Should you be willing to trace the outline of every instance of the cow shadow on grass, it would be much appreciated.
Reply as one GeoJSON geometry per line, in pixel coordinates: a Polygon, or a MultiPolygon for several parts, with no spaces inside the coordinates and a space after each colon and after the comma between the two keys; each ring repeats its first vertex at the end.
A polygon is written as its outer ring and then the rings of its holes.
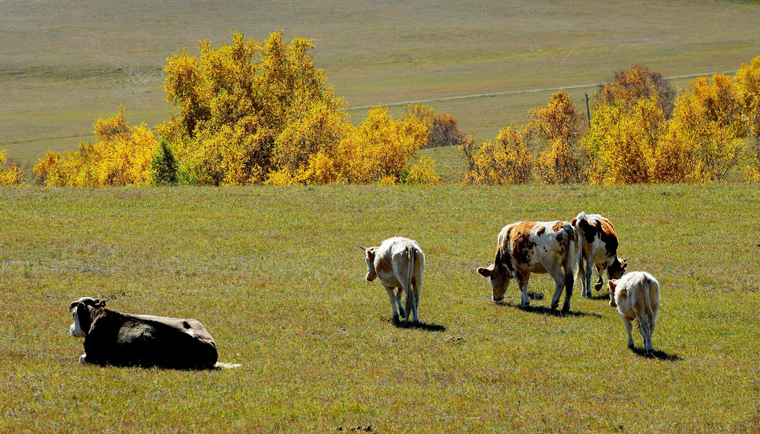
{"type": "Polygon", "coordinates": [[[395,322],[391,319],[386,320],[395,327],[402,329],[416,329],[425,331],[436,332],[442,332],[446,331],[446,327],[444,325],[433,323],[429,323],[422,321],[415,324],[410,321],[403,320],[395,322]]]}
{"type": "Polygon", "coordinates": [[[652,351],[649,355],[643,348],[638,348],[634,347],[629,350],[640,357],[651,358],[665,361],[674,362],[683,360],[683,358],[675,354],[670,354],[666,352],[659,350],[652,351]]]}
{"type": "Polygon", "coordinates": [[[605,300],[609,301],[610,299],[610,297],[608,293],[600,293],[597,295],[593,295],[588,299],[593,300],[605,300]]]}
{"type": "Polygon", "coordinates": [[[560,309],[552,309],[546,306],[538,306],[530,305],[526,307],[522,307],[520,303],[513,304],[509,302],[501,301],[503,302],[496,302],[497,305],[537,314],[548,315],[558,317],[592,317],[601,318],[601,314],[590,312],[585,312],[573,310],[564,312],[560,309]]]}

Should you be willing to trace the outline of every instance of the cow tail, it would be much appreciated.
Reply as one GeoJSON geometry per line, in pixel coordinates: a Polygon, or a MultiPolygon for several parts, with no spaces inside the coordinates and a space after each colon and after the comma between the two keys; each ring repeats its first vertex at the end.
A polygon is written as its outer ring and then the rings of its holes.
{"type": "Polygon", "coordinates": [[[219,369],[235,369],[241,367],[241,364],[225,363],[221,362],[217,362],[214,364],[214,368],[219,369]]]}
{"type": "Polygon", "coordinates": [[[412,309],[413,303],[416,297],[412,288],[412,281],[414,274],[414,263],[416,252],[416,248],[413,246],[407,246],[408,263],[407,284],[407,290],[405,307],[406,309],[407,319],[408,319],[412,309]]]}
{"type": "MultiPolygon", "coordinates": [[[[575,281],[582,281],[584,277],[585,273],[584,262],[584,258],[582,244],[582,240],[584,236],[582,228],[581,221],[585,221],[586,217],[586,213],[582,212],[573,220],[572,225],[574,227],[577,237],[577,266],[575,274],[575,281]]],[[[586,264],[586,266],[591,266],[590,264],[586,264]]],[[[583,288],[583,282],[582,285],[583,288]]]]}
{"type": "Polygon", "coordinates": [[[647,309],[647,313],[650,320],[654,318],[653,310],[651,305],[650,294],[651,289],[650,288],[651,281],[645,274],[645,281],[643,287],[645,300],[645,304],[647,309]]]}
{"type": "Polygon", "coordinates": [[[568,248],[568,268],[566,271],[566,275],[573,277],[575,281],[580,281],[580,271],[582,267],[582,256],[580,253],[581,249],[580,247],[578,231],[571,225],[570,238],[568,248]]]}

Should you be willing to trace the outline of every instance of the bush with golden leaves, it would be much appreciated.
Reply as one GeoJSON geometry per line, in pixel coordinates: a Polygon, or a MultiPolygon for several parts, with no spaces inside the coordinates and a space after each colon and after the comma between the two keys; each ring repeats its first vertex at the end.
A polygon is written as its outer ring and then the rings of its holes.
{"type": "Polygon", "coordinates": [[[311,41],[297,37],[289,44],[283,43],[281,31],[270,34],[270,39],[260,42],[246,39],[241,33],[233,33],[233,42],[214,49],[208,40],[199,43],[200,56],[191,56],[185,51],[168,58],[164,88],[170,101],[180,113],[157,127],[160,134],[168,139],[179,162],[180,182],[219,185],[240,185],[266,182],[275,171],[285,173],[293,179],[308,167],[309,156],[340,141],[346,123],[342,100],[333,96],[332,88],[327,85],[324,72],[318,68],[309,52],[313,47],[311,41]]]}
{"type": "Polygon", "coordinates": [[[481,144],[480,148],[475,153],[472,137],[468,136],[459,147],[462,152],[468,168],[462,179],[462,184],[484,184],[488,185],[521,184],[529,182],[533,163],[529,149],[530,136],[513,125],[501,130],[495,140],[488,140],[481,144]]]}
{"type": "Polygon", "coordinates": [[[377,183],[388,185],[403,183],[410,172],[415,172],[413,183],[418,183],[427,178],[432,183],[438,182],[432,170],[432,165],[424,160],[417,164],[423,167],[416,169],[408,163],[409,157],[427,144],[428,128],[424,122],[415,117],[407,117],[396,119],[388,115],[384,107],[377,107],[370,110],[368,116],[359,127],[352,127],[345,138],[338,144],[335,154],[335,164],[347,182],[360,184],[377,183]]]}
{"type": "Polygon", "coordinates": [[[738,167],[747,152],[743,138],[747,131],[747,122],[743,115],[738,93],[731,79],[723,74],[713,76],[712,82],[706,77],[701,77],[691,83],[692,92],[681,92],[676,101],[676,107],[667,129],[660,139],[655,180],[659,182],[700,182],[725,180],[732,170],[738,167]],[[673,167],[667,166],[668,161],[673,167]]]}
{"type": "Polygon", "coordinates": [[[36,182],[51,186],[99,187],[110,186],[138,186],[151,184],[152,178],[152,169],[151,164],[157,144],[154,134],[143,125],[133,127],[127,122],[123,105],[115,116],[107,119],[98,119],[94,125],[94,135],[99,141],[94,144],[79,143],[79,151],[65,151],[60,154],[50,151],[32,170],[37,176],[36,182]]]}
{"type": "Polygon", "coordinates": [[[545,108],[538,108],[531,110],[531,121],[528,127],[529,131],[547,144],[547,149],[538,156],[536,166],[539,177],[543,182],[551,184],[563,184],[583,181],[584,175],[579,140],[582,135],[582,124],[580,116],[567,93],[562,90],[553,95],[545,108]]]}
{"type": "Polygon", "coordinates": [[[0,150],[0,186],[8,186],[21,185],[24,181],[23,171],[18,166],[14,164],[6,167],[7,159],[7,150],[0,150]]]}
{"type": "Polygon", "coordinates": [[[658,138],[665,122],[664,115],[655,97],[649,99],[639,100],[629,107],[619,101],[618,104],[603,106],[596,112],[589,129],[583,139],[583,149],[588,161],[587,173],[590,181],[597,184],[621,184],[650,183],[654,178],[654,163],[656,155],[658,138]]]}
{"type": "Polygon", "coordinates": [[[425,148],[429,148],[449,146],[460,146],[465,136],[460,130],[457,122],[455,118],[447,113],[437,114],[433,109],[421,104],[414,104],[406,107],[403,118],[413,117],[416,118],[427,126],[429,131],[425,148]]]}
{"type": "Polygon", "coordinates": [[[614,72],[614,77],[610,83],[600,86],[594,97],[594,106],[595,110],[607,105],[622,104],[630,108],[638,101],[656,97],[660,109],[666,118],[670,117],[673,111],[676,92],[664,79],[659,72],[651,71],[643,64],[635,64],[627,69],[614,72]]]}
{"type": "Polygon", "coordinates": [[[760,181],[760,55],[752,60],[750,64],[742,64],[736,75],[736,89],[748,124],[749,154],[747,163],[744,169],[747,179],[751,180],[760,181]]]}

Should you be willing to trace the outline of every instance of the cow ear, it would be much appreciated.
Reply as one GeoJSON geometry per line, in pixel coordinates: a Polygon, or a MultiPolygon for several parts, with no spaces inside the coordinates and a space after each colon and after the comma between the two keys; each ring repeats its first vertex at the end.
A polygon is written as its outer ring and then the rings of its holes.
{"type": "Polygon", "coordinates": [[[95,307],[105,307],[106,303],[106,301],[104,300],[99,303],[95,305],[97,306],[95,307]]]}
{"type": "Polygon", "coordinates": [[[608,282],[608,287],[613,293],[617,285],[617,280],[613,279],[610,279],[608,282]]]}
{"type": "Polygon", "coordinates": [[[372,247],[366,249],[366,253],[367,257],[371,260],[374,260],[376,252],[376,248],[372,247]]]}
{"type": "Polygon", "coordinates": [[[577,221],[578,220],[574,218],[573,220],[572,218],[571,225],[574,226],[575,226],[577,221]]]}
{"type": "Polygon", "coordinates": [[[481,276],[485,277],[489,277],[493,275],[494,270],[494,266],[493,264],[486,268],[480,267],[476,270],[481,276]]]}
{"type": "Polygon", "coordinates": [[[621,269],[625,270],[626,266],[627,268],[628,262],[626,260],[623,260],[622,264],[621,262],[621,269]]]}
{"type": "Polygon", "coordinates": [[[69,307],[69,310],[71,310],[81,302],[77,301],[74,301],[76,302],[72,302],[69,307]]]}

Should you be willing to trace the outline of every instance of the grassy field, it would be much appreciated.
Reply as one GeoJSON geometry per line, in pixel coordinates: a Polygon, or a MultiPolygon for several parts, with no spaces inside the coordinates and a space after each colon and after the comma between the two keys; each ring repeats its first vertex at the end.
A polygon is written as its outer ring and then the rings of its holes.
{"type": "MultiPolygon", "coordinates": [[[[76,189],[0,188],[0,357],[4,387],[0,388],[0,431],[321,432],[370,425],[374,432],[757,432],[760,428],[760,369],[758,365],[760,252],[757,218],[760,213],[760,192],[755,185],[707,185],[699,186],[575,187],[458,187],[399,188],[365,187],[276,188],[76,189]],[[492,262],[497,232],[507,223],[523,219],[570,219],[580,210],[603,213],[616,223],[621,241],[620,255],[630,256],[632,270],[647,270],[660,280],[662,300],[654,343],[658,356],[650,359],[628,350],[622,322],[604,296],[583,300],[577,284],[571,314],[558,317],[547,312],[549,299],[534,301],[530,310],[519,309],[519,292],[512,284],[505,305],[491,302],[489,285],[474,270],[492,262]],[[82,342],[68,336],[68,303],[82,296],[110,297],[109,307],[121,311],[197,318],[217,340],[221,361],[243,364],[238,370],[199,372],[78,365],[82,342]],[[417,239],[427,256],[419,329],[393,326],[385,290],[376,282],[363,282],[366,267],[357,244],[374,245],[395,234],[417,239]]],[[[549,295],[554,283],[545,275],[532,278],[531,289],[549,295]]]]}
{"type": "MultiPolygon", "coordinates": [[[[297,35],[315,39],[317,64],[324,68],[337,93],[355,107],[473,94],[591,84],[606,81],[614,71],[640,61],[667,76],[732,71],[760,54],[757,24],[760,20],[760,4],[753,2],[693,1],[681,0],[664,2],[598,1],[481,1],[399,2],[358,0],[353,2],[288,0],[279,2],[188,2],[178,0],[134,3],[111,1],[9,1],[0,2],[0,148],[8,148],[9,158],[29,166],[48,150],[73,149],[80,140],[91,140],[92,124],[97,118],[111,116],[123,102],[132,122],[153,125],[167,118],[172,108],[163,101],[162,81],[165,58],[187,46],[194,53],[198,39],[210,38],[215,45],[230,40],[230,31],[237,28],[251,38],[262,39],[278,29],[285,29],[287,40],[297,35]]],[[[526,120],[526,109],[547,103],[551,91],[524,94],[429,103],[436,110],[454,115],[465,132],[475,134],[478,141],[495,136],[501,126],[526,120]]],[[[579,106],[585,89],[572,89],[571,95],[579,106]]],[[[367,110],[352,110],[352,116],[358,121],[367,110]]],[[[686,79],[674,83],[684,86],[686,79]]]]}

